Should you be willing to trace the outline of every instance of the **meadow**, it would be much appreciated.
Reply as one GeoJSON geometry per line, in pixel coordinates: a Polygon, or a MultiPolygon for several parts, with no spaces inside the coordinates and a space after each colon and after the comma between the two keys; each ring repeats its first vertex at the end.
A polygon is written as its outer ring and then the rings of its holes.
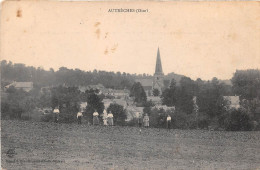
{"type": "Polygon", "coordinates": [[[165,129],[149,128],[127,127],[113,126],[115,127],[96,126],[92,126],[85,124],[79,125],[75,123],[71,124],[66,124],[11,120],[1,120],[1,160],[2,168],[7,169],[260,169],[260,131],[240,132],[212,131],[202,130],[184,130],[172,129],[169,131],[165,129]],[[7,155],[9,149],[14,150],[13,155],[7,155]]]}

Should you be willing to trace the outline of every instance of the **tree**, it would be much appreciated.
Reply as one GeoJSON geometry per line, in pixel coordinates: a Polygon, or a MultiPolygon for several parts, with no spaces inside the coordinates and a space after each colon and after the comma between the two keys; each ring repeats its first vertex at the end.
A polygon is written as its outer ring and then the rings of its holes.
{"type": "Polygon", "coordinates": [[[260,96],[260,70],[256,69],[251,69],[249,70],[236,70],[236,71],[231,80],[233,85],[232,87],[235,94],[240,95],[241,97],[241,99],[245,99],[250,100],[260,96]]]}
{"type": "Polygon", "coordinates": [[[253,128],[253,126],[252,121],[250,116],[245,109],[241,108],[237,109],[231,109],[225,116],[224,121],[224,125],[226,130],[235,131],[243,131],[252,130],[253,128]]]}
{"type": "Polygon", "coordinates": [[[111,103],[113,104],[110,104],[107,110],[108,114],[110,112],[112,112],[114,119],[115,123],[118,124],[122,124],[120,125],[124,124],[126,117],[127,119],[126,112],[126,111],[123,106],[120,105],[115,103],[111,103]]]}
{"type": "Polygon", "coordinates": [[[142,104],[146,102],[147,99],[146,94],[140,82],[135,82],[137,83],[134,83],[130,91],[130,97],[134,97],[134,102],[138,103],[142,103],[142,104]]]}
{"type": "Polygon", "coordinates": [[[193,109],[193,97],[195,94],[195,90],[196,86],[194,81],[187,77],[182,77],[180,81],[180,85],[177,89],[177,96],[178,100],[176,105],[183,111],[188,114],[192,113],[193,109]]]}
{"type": "Polygon", "coordinates": [[[200,109],[201,112],[204,112],[212,118],[216,116],[220,116],[220,115],[222,111],[222,107],[224,107],[224,105],[221,105],[223,97],[222,93],[221,92],[222,84],[215,78],[213,78],[212,81],[204,83],[201,87],[198,94],[198,105],[200,109]]]}
{"type": "Polygon", "coordinates": [[[176,82],[173,78],[170,84],[170,87],[165,89],[162,94],[161,99],[162,97],[162,104],[169,106],[175,106],[176,102],[176,82]]]}
{"type": "Polygon", "coordinates": [[[149,115],[150,117],[151,111],[151,107],[144,107],[143,110],[143,112],[149,115]]]}
{"type": "Polygon", "coordinates": [[[60,120],[61,122],[65,122],[67,123],[72,122],[76,120],[76,114],[79,110],[80,94],[80,92],[77,87],[69,87],[57,86],[59,87],[52,88],[51,91],[51,96],[52,108],[59,107],[60,113],[60,120]]]}
{"type": "Polygon", "coordinates": [[[104,103],[103,103],[101,98],[97,95],[96,91],[92,89],[86,91],[87,96],[87,100],[86,113],[90,116],[92,117],[93,114],[96,110],[99,114],[103,113],[104,107],[104,103]]]}
{"type": "Polygon", "coordinates": [[[5,100],[1,100],[1,116],[4,118],[17,119],[21,119],[23,113],[27,113],[31,111],[35,108],[36,104],[36,100],[27,92],[22,90],[23,89],[16,89],[12,86],[8,89],[7,90],[7,97],[5,100]]]}
{"type": "Polygon", "coordinates": [[[155,96],[159,96],[159,92],[160,93],[158,89],[153,89],[153,95],[155,96]]]}

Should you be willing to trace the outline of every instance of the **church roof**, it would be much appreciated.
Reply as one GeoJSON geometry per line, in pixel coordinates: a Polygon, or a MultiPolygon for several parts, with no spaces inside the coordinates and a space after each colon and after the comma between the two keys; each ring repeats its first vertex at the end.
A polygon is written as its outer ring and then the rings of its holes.
{"type": "Polygon", "coordinates": [[[139,82],[140,82],[142,86],[147,88],[148,87],[152,87],[153,85],[153,79],[137,79],[134,81],[139,82]]]}
{"type": "Polygon", "coordinates": [[[157,53],[156,66],[155,71],[155,75],[163,75],[163,73],[161,61],[159,47],[157,53]]]}

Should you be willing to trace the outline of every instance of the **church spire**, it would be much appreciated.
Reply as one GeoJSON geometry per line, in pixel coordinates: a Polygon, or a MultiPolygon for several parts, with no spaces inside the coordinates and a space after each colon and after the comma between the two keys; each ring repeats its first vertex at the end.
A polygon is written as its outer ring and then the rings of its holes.
{"type": "Polygon", "coordinates": [[[159,48],[158,46],[157,57],[156,62],[156,66],[154,75],[165,75],[163,73],[161,61],[159,48]]]}

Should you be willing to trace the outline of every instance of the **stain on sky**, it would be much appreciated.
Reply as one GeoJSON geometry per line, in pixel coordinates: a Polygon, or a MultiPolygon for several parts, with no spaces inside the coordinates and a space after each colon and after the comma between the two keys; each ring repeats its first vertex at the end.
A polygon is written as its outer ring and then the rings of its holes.
{"type": "Polygon", "coordinates": [[[22,10],[20,9],[19,8],[16,12],[16,17],[21,18],[22,16],[22,10]]]}
{"type": "Polygon", "coordinates": [[[116,50],[118,46],[118,44],[116,44],[111,48],[111,52],[114,53],[116,50]]]}
{"type": "Polygon", "coordinates": [[[96,22],[94,26],[97,27],[101,24],[100,22],[96,22]]]}
{"type": "Polygon", "coordinates": [[[100,36],[100,29],[97,29],[95,32],[97,36],[98,40],[100,36]]]}
{"type": "Polygon", "coordinates": [[[99,39],[100,35],[100,31],[101,32],[99,28],[98,27],[100,24],[100,22],[96,22],[94,26],[96,27],[96,29],[95,33],[98,39],[99,39]]]}
{"type": "Polygon", "coordinates": [[[105,40],[107,38],[108,34],[108,32],[106,32],[105,35],[105,40]]]}
{"type": "Polygon", "coordinates": [[[108,49],[106,47],[106,51],[105,49],[104,53],[106,56],[108,53],[108,49]]]}

